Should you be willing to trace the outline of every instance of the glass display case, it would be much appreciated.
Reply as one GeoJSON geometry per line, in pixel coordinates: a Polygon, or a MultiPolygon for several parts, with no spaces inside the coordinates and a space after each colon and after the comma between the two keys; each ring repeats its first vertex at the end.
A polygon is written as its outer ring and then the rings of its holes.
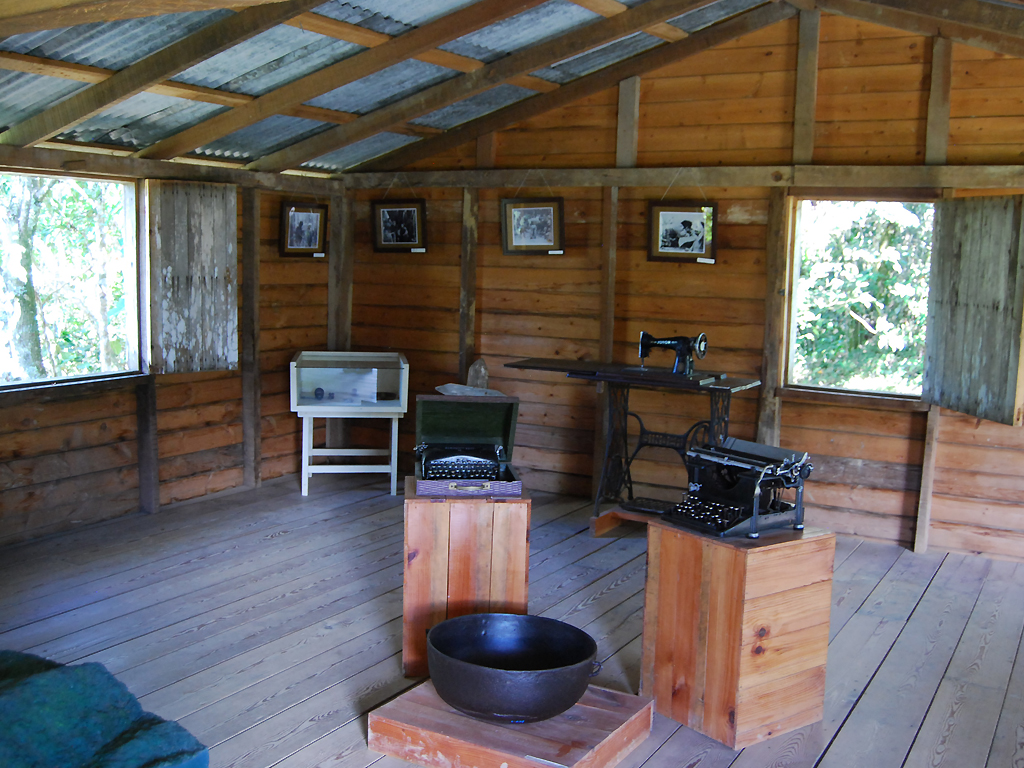
{"type": "Polygon", "coordinates": [[[381,472],[391,474],[391,495],[397,493],[397,465],[398,421],[407,411],[409,363],[403,354],[392,352],[352,352],[304,351],[296,354],[290,364],[290,388],[291,408],[303,421],[301,480],[303,496],[308,494],[308,479],[312,474],[381,472]],[[313,447],[313,418],[388,418],[392,420],[390,448],[384,449],[313,447]],[[388,464],[316,463],[313,459],[346,459],[384,455],[389,458],[388,464]]]}

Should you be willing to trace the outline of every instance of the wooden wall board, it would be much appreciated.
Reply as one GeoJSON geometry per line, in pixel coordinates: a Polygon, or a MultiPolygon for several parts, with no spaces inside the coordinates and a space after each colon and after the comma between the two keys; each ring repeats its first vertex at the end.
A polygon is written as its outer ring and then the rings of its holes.
{"type": "Polygon", "coordinates": [[[770,72],[748,72],[725,74],[711,74],[699,76],[673,76],[662,73],[659,77],[649,76],[643,78],[641,85],[641,105],[672,104],[678,102],[706,100],[710,92],[718,99],[779,98],[792,97],[794,90],[794,80],[792,72],[775,71],[770,72]]]}
{"type": "Polygon", "coordinates": [[[861,68],[847,67],[831,69],[824,69],[819,72],[818,88],[819,92],[819,109],[827,101],[826,97],[843,94],[896,94],[910,92],[920,92],[927,82],[928,71],[923,64],[914,63],[874,67],[867,73],[861,68]]]}
{"type": "MultiPolygon", "coordinates": [[[[910,515],[905,516],[875,513],[852,507],[834,506],[822,506],[805,501],[805,518],[808,524],[832,530],[839,534],[853,535],[874,541],[910,545],[914,538],[914,525],[916,516],[910,515]]],[[[916,505],[916,494],[913,503],[916,505]]]]}

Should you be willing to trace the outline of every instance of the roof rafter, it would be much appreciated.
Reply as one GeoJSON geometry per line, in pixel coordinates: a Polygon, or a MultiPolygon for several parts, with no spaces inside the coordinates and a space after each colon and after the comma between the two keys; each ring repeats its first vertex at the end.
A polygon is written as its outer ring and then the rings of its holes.
{"type": "Polygon", "coordinates": [[[449,150],[487,133],[499,130],[537,115],[568,104],[604,90],[631,76],[641,75],[796,15],[797,9],[785,3],[770,3],[756,8],[700,31],[680,41],[655,48],[604,68],[567,84],[556,91],[533,96],[433,137],[407,146],[355,166],[348,171],[377,171],[401,168],[420,160],[449,150]]]}
{"type": "Polygon", "coordinates": [[[347,125],[328,130],[252,162],[246,168],[261,170],[283,170],[348,145],[382,131],[486,90],[502,82],[511,81],[519,75],[557,62],[646,28],[660,19],[671,18],[709,4],[715,0],[649,0],[635,8],[510,55],[476,71],[439,84],[376,110],[347,125]]]}
{"type": "Polygon", "coordinates": [[[258,98],[249,104],[211,118],[138,152],[136,156],[157,159],[167,159],[187,153],[209,142],[316,97],[505,18],[540,4],[543,0],[480,0],[473,4],[367,50],[293,81],[258,98]]]}
{"type": "Polygon", "coordinates": [[[0,27],[6,35],[12,35],[73,26],[90,23],[104,22],[191,11],[205,11],[228,8],[241,10],[246,7],[275,3],[281,0],[247,0],[240,2],[229,0],[19,0],[15,2],[0,3],[0,27]]]}
{"type": "Polygon", "coordinates": [[[291,18],[318,4],[321,0],[289,0],[271,5],[253,7],[209,24],[196,32],[161,49],[90,87],[79,91],[68,98],[0,133],[0,144],[28,146],[50,138],[82,122],[101,111],[183,71],[196,64],[291,18]]]}
{"type": "MultiPolygon", "coordinates": [[[[627,11],[630,7],[616,0],[571,0],[573,3],[605,17],[610,18],[627,11]]],[[[651,24],[644,30],[650,34],[671,42],[680,40],[687,36],[686,32],[664,21],[651,24]]]]}
{"type": "MultiPolygon", "coordinates": [[[[392,36],[313,13],[305,13],[287,22],[288,25],[338,39],[368,47],[376,47],[391,40],[392,36]]],[[[428,63],[462,72],[470,72],[478,70],[485,66],[484,62],[471,58],[439,49],[432,49],[417,55],[412,58],[428,63]]],[[[525,76],[518,80],[515,84],[534,90],[550,90],[556,86],[540,78],[525,76]]]]}
{"type": "MultiPolygon", "coordinates": [[[[946,38],[953,41],[1003,54],[1024,57],[1024,36],[1018,36],[960,21],[959,18],[974,18],[977,22],[979,17],[958,13],[981,4],[972,0],[960,0],[949,11],[949,18],[937,18],[926,12],[905,10],[903,6],[924,5],[914,0],[902,0],[899,5],[882,0],[818,0],[817,5],[821,10],[834,14],[862,20],[925,36],[946,38]]],[[[1018,25],[1024,25],[1024,8],[1018,10],[1004,6],[999,9],[1006,12],[1008,16],[1017,17],[1018,25]]],[[[1013,29],[1015,24],[1007,24],[1007,30],[1013,29]]]]}

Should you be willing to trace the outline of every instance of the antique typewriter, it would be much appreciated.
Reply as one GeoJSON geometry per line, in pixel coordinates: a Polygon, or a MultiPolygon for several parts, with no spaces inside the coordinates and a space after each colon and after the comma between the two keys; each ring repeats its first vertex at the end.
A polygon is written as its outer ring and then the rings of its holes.
{"type": "Polygon", "coordinates": [[[502,466],[505,462],[500,445],[469,446],[464,444],[460,445],[430,445],[422,444],[416,447],[416,453],[420,460],[422,469],[422,480],[487,480],[496,481],[502,478],[502,466]]]}
{"type": "Polygon", "coordinates": [[[642,498],[620,502],[622,509],[659,515],[665,522],[716,536],[744,535],[756,539],[763,530],[790,526],[796,529],[803,529],[803,483],[814,469],[807,454],[728,437],[721,445],[707,444],[690,448],[686,453],[690,487],[679,502],[642,498]],[[789,489],[793,490],[792,501],[785,498],[789,489]]]}

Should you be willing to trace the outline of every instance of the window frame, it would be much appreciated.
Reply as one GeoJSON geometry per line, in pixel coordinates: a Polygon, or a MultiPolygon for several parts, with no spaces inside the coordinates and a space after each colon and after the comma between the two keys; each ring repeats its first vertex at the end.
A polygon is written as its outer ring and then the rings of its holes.
{"type": "Polygon", "coordinates": [[[0,166],[0,174],[84,180],[123,184],[126,189],[126,206],[130,204],[134,210],[134,236],[135,298],[134,304],[135,356],[138,365],[130,370],[76,375],[53,379],[25,381],[0,385],[0,394],[7,399],[18,392],[35,393],[65,392],[75,395],[85,392],[99,391],[143,380],[149,376],[149,358],[148,283],[149,265],[144,243],[141,179],[123,176],[108,176],[100,174],[53,170],[16,168],[0,166]]]}
{"type": "Polygon", "coordinates": [[[927,411],[929,406],[922,398],[921,394],[916,395],[824,387],[790,383],[790,368],[796,331],[794,304],[799,276],[797,247],[799,240],[799,203],[804,200],[821,201],[860,201],[934,203],[943,198],[942,190],[935,188],[802,188],[792,187],[786,193],[786,218],[785,253],[786,267],[783,348],[780,363],[780,385],[776,395],[787,399],[826,403],[841,402],[848,405],[861,404],[867,407],[897,410],[927,411]]]}

